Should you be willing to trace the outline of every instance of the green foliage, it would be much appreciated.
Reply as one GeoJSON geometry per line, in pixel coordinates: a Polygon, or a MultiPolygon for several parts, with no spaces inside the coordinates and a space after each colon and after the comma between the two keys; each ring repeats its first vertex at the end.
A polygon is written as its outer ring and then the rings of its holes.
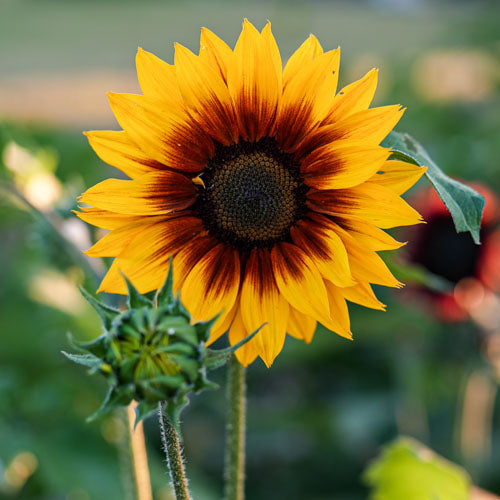
{"type": "Polygon", "coordinates": [[[479,233],[482,214],[485,202],[484,197],[471,188],[447,176],[432,160],[425,149],[414,139],[409,134],[392,131],[383,142],[383,146],[392,148],[392,157],[413,163],[417,165],[427,167],[426,176],[434,187],[452,216],[457,232],[469,231],[475,243],[479,244],[480,240],[479,233]]]}
{"type": "Polygon", "coordinates": [[[450,462],[438,456],[415,440],[408,438],[399,438],[391,444],[385,447],[381,455],[369,466],[364,475],[365,482],[372,487],[371,500],[469,500],[470,480],[465,470],[450,462]]]}
{"type": "Polygon", "coordinates": [[[133,400],[138,401],[136,424],[157,410],[159,402],[165,401],[166,412],[174,426],[178,427],[180,412],[189,403],[188,396],[190,392],[198,393],[206,389],[213,389],[219,387],[207,379],[206,373],[225,364],[236,350],[252,338],[260,328],[232,347],[216,351],[205,348],[210,331],[217,318],[192,324],[191,317],[178,298],[173,294],[173,266],[170,258],[169,272],[163,287],[156,293],[153,301],[141,294],[124,275],[128,290],[128,308],[124,311],[113,308],[98,300],[81,287],[83,296],[101,317],[105,332],[93,341],[82,343],[69,338],[71,345],[85,354],[63,353],[69,360],[89,368],[89,374],[98,372],[106,377],[110,384],[107,395],[100,407],[88,420],[92,420],[105,414],[118,407],[127,405],[133,400]]]}

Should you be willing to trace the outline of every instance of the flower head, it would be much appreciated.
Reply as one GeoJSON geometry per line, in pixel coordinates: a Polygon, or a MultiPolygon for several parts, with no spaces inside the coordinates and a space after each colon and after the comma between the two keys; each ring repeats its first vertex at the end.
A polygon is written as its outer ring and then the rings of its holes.
{"type": "Polygon", "coordinates": [[[282,349],[286,333],[310,343],[318,321],[343,337],[352,338],[346,300],[376,309],[384,309],[369,285],[401,286],[376,252],[403,246],[382,229],[421,222],[420,215],[399,197],[423,175],[424,169],[399,161],[389,160],[390,151],[378,145],[404,113],[399,105],[369,109],[377,83],[376,69],[336,94],[340,49],[325,52],[312,34],[291,57],[284,67],[269,22],[261,32],[246,20],[234,50],[208,29],[202,28],[199,56],[177,43],[174,66],[139,48],[137,56],[137,71],[143,95],[109,94],[110,104],[123,130],[87,132],[90,143],[102,160],[122,170],[131,180],[109,179],[87,190],[80,201],[91,206],[77,214],[85,221],[111,231],[86,253],[91,256],[116,257],[101,285],[100,292],[127,293],[121,270],[142,293],[159,288],[164,279],[169,256],[174,255],[174,286],[195,321],[204,321],[222,312],[211,332],[212,342],[229,329],[229,343],[234,344],[267,321],[261,332],[235,354],[245,366],[260,356],[269,367],[282,349]]]}

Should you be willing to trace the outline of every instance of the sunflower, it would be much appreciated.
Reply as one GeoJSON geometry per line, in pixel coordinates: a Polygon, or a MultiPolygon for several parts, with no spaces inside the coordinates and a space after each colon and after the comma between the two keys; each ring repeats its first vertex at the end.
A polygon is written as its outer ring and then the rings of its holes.
{"type": "Polygon", "coordinates": [[[259,355],[268,367],[282,349],[287,334],[310,343],[318,322],[343,337],[352,338],[346,300],[377,310],[386,308],[372,292],[371,284],[400,287],[400,283],[390,272],[376,251],[396,249],[402,246],[382,229],[419,223],[422,217],[399,196],[417,181],[426,169],[389,159],[390,151],[379,145],[405,111],[398,105],[368,109],[378,81],[375,69],[336,94],[340,49],[325,52],[312,34],[289,59],[284,68],[269,22],[260,33],[247,19],[233,50],[208,29],[202,28],[199,55],[176,43],[174,66],[139,48],[136,59],[138,76],[143,95],[109,93],[110,104],[122,131],[93,131],[85,134],[100,159],[122,170],[131,180],[108,179],[87,190],[79,199],[85,206],[77,215],[86,222],[111,231],[86,252],[88,256],[115,257],[98,291],[126,294],[123,272],[143,294],[160,287],[167,273],[169,256],[173,256],[174,286],[195,321],[203,321],[219,315],[210,335],[212,343],[229,329],[229,342],[235,344],[266,321],[264,329],[236,353],[243,366],[252,363],[259,355]]]}

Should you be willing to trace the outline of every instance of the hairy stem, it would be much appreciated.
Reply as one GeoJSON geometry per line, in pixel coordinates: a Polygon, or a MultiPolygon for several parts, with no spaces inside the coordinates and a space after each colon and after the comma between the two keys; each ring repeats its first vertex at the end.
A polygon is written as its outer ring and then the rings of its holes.
{"type": "Polygon", "coordinates": [[[245,462],[245,443],[246,421],[246,392],[245,369],[238,361],[234,354],[229,362],[228,373],[227,394],[229,407],[226,431],[226,449],[224,474],[225,482],[225,500],[244,500],[245,462]]]}
{"type": "Polygon", "coordinates": [[[188,489],[183,460],[179,436],[175,428],[168,417],[165,412],[165,402],[159,402],[159,418],[161,433],[162,444],[165,452],[171,478],[171,483],[175,493],[176,500],[191,500],[188,489]]]}

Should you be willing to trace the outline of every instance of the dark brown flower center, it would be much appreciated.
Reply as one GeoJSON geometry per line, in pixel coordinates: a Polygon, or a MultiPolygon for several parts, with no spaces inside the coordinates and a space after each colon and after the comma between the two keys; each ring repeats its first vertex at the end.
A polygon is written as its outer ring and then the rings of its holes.
{"type": "Polygon", "coordinates": [[[250,249],[254,247],[271,247],[274,243],[287,239],[291,227],[303,213],[305,205],[305,187],[301,181],[298,167],[292,155],[281,152],[273,139],[266,138],[254,143],[241,141],[237,144],[226,147],[220,145],[216,147],[216,153],[201,176],[205,186],[199,189],[197,208],[205,226],[214,236],[241,249],[250,249]]]}

